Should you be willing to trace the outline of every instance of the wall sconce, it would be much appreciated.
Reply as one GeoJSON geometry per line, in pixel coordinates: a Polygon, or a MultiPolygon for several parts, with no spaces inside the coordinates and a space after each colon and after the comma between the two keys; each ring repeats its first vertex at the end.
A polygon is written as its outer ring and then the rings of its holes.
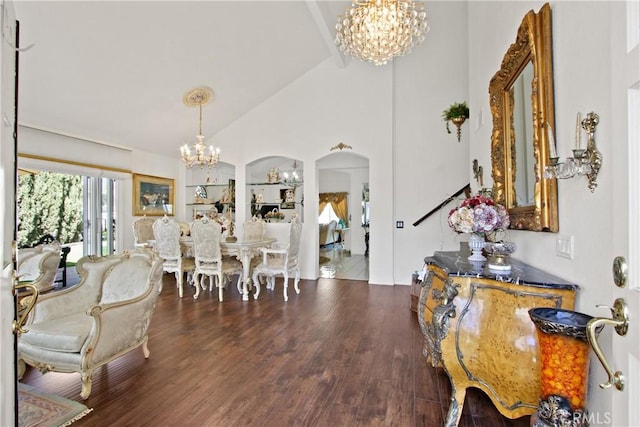
{"type": "Polygon", "coordinates": [[[597,149],[594,136],[596,127],[599,122],[599,116],[593,112],[589,112],[585,119],[581,120],[581,116],[578,112],[576,124],[576,138],[575,147],[572,151],[574,157],[569,157],[563,162],[559,162],[553,137],[553,132],[548,123],[546,125],[548,138],[550,158],[549,157],[550,165],[545,167],[544,178],[551,178],[566,179],[578,176],[586,176],[588,180],[588,186],[592,193],[597,186],[597,178],[602,162],[602,153],[597,149]],[[581,143],[581,128],[585,130],[587,134],[587,145],[586,149],[582,148],[581,143]]]}
{"type": "Polygon", "coordinates": [[[478,160],[474,159],[472,163],[472,167],[474,175],[474,177],[479,185],[481,186],[479,187],[483,187],[483,167],[478,165],[478,160]]]}

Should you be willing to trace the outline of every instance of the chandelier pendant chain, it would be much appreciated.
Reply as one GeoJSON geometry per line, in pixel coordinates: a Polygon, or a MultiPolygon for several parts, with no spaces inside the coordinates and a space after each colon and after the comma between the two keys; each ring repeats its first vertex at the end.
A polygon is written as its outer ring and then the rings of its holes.
{"type": "Polygon", "coordinates": [[[197,165],[201,168],[206,167],[210,168],[215,166],[220,160],[220,148],[215,148],[211,144],[208,148],[204,144],[204,136],[202,130],[202,106],[210,101],[212,94],[211,88],[201,87],[188,91],[183,98],[183,103],[190,107],[199,106],[199,133],[197,136],[197,142],[190,148],[187,143],[180,147],[181,153],[181,158],[187,167],[192,167],[197,165]]]}
{"type": "Polygon", "coordinates": [[[202,128],[202,102],[200,102],[199,105],[199,135],[203,135],[202,128]]]}

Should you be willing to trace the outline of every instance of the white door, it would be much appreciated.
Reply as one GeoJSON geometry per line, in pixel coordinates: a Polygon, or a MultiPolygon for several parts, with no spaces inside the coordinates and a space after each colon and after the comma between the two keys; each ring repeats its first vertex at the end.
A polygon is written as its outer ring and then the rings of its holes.
{"type": "MultiPolygon", "coordinates": [[[[640,114],[640,1],[634,0],[625,2],[615,3],[611,19],[621,29],[613,34],[611,59],[612,85],[612,145],[613,155],[611,166],[613,170],[614,194],[612,213],[614,225],[613,251],[615,256],[623,256],[628,262],[628,284],[623,288],[617,288],[612,281],[602,285],[611,290],[611,301],[602,302],[611,306],[616,298],[624,298],[628,306],[630,322],[626,336],[612,335],[610,348],[604,350],[614,371],[621,371],[624,376],[624,389],[619,391],[612,387],[608,390],[611,406],[611,414],[600,414],[600,423],[617,427],[640,427],[640,340],[640,114]],[[605,419],[611,417],[610,425],[605,419]]],[[[593,365],[592,372],[597,383],[607,376],[602,373],[602,367],[593,365]]],[[[608,312],[601,312],[599,316],[608,316],[608,312]]],[[[592,425],[598,425],[595,419],[592,425]]]]}

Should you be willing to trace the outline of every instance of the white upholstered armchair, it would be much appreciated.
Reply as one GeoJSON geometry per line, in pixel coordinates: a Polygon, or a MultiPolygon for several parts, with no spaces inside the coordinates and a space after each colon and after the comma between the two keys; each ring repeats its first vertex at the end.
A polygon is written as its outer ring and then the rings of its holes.
{"type": "Polygon", "coordinates": [[[39,296],[37,301],[25,324],[26,331],[18,337],[18,375],[21,379],[27,363],[43,372],[79,372],[82,380],[81,398],[86,399],[91,391],[91,381],[94,370],[142,345],[143,355],[148,359],[149,353],[147,345],[149,325],[162,282],[162,260],[149,249],[138,249],[105,257],[82,257],[76,265],[81,281],[77,286],[39,296]]]}
{"type": "Polygon", "coordinates": [[[19,282],[29,282],[37,288],[39,293],[47,292],[53,289],[61,254],[61,247],[59,243],[40,244],[33,248],[18,249],[17,260],[17,275],[19,282]]]}

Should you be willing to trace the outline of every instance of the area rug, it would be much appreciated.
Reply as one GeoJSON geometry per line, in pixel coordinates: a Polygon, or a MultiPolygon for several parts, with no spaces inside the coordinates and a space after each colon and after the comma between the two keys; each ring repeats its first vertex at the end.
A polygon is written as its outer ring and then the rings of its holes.
{"type": "Polygon", "coordinates": [[[77,420],[83,417],[93,410],[75,401],[51,394],[46,393],[39,390],[26,384],[18,383],[18,427],[57,427],[68,426],[77,420]]]}

